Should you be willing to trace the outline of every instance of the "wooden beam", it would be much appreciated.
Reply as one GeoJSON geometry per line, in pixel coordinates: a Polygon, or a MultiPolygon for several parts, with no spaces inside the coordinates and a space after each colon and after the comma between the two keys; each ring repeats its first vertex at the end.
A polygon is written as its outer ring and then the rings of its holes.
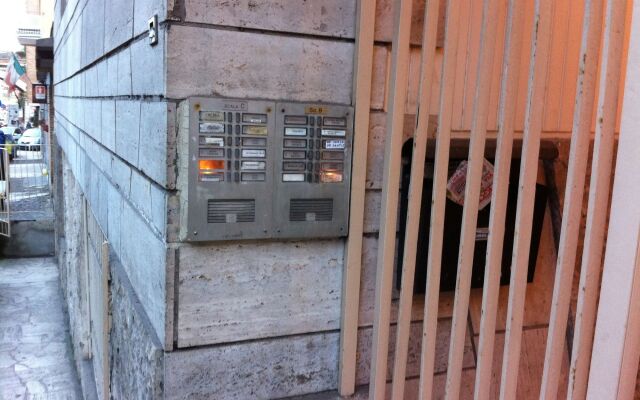
{"type": "MultiPolygon", "coordinates": [[[[572,134],[560,240],[551,310],[549,331],[547,341],[540,398],[551,400],[557,398],[558,386],[566,341],[565,336],[571,297],[583,202],[584,190],[590,140],[590,130],[594,108],[602,24],[603,1],[598,0],[587,0],[585,6],[582,40],[579,62],[579,70],[576,92],[572,134]]],[[[571,376],[576,372],[572,368],[571,376]]]]}
{"type": "Polygon", "coordinates": [[[418,98],[419,102],[416,129],[414,133],[414,139],[407,211],[404,247],[402,266],[402,276],[397,329],[396,349],[394,363],[392,391],[392,399],[399,400],[404,399],[404,394],[408,348],[410,332],[410,324],[412,311],[416,256],[418,239],[419,222],[422,206],[422,196],[425,158],[428,136],[430,109],[430,104],[436,56],[436,42],[440,3],[436,1],[428,1],[425,8],[424,25],[422,44],[420,83],[418,98]]]}
{"type": "Polygon", "coordinates": [[[554,4],[553,0],[535,0],[535,19],[532,37],[531,62],[529,77],[527,104],[525,119],[525,130],[518,191],[518,200],[516,216],[516,226],[511,271],[502,373],[500,396],[501,400],[514,399],[516,395],[517,381],[520,357],[525,296],[535,194],[535,189],[542,124],[542,115],[550,42],[552,17],[554,4]]]}
{"type": "Polygon", "coordinates": [[[354,85],[355,117],[351,195],[351,208],[349,224],[349,235],[346,246],[346,260],[343,278],[341,328],[340,336],[339,393],[344,396],[350,395],[355,392],[356,358],[358,319],[363,234],[366,170],[369,129],[369,121],[373,56],[373,45],[375,18],[376,0],[358,0],[357,36],[356,40],[354,85]]]}
{"type": "Polygon", "coordinates": [[[498,121],[499,129],[494,170],[494,180],[492,194],[488,241],[483,292],[477,367],[474,394],[475,400],[488,400],[489,396],[493,369],[493,359],[495,339],[495,324],[498,305],[506,213],[510,169],[518,93],[523,36],[523,23],[526,10],[521,1],[510,0],[508,6],[505,53],[502,70],[502,83],[498,121]]]}
{"type": "Polygon", "coordinates": [[[380,219],[381,223],[378,246],[374,322],[372,345],[372,356],[370,382],[370,399],[377,400],[385,399],[386,381],[391,300],[396,241],[397,213],[398,202],[404,117],[409,67],[409,43],[413,0],[399,0],[396,4],[392,50],[392,61],[389,97],[389,116],[386,129],[386,141],[383,174],[383,195],[380,219]]]}
{"type": "MultiPolygon", "coordinates": [[[[640,104],[639,92],[640,86],[636,74],[630,74],[624,94],[624,103],[609,226],[600,297],[587,390],[587,399],[606,398],[632,398],[628,392],[620,393],[624,380],[636,379],[637,364],[632,368],[623,369],[630,354],[637,351],[630,340],[629,333],[637,336],[639,332],[631,332],[639,316],[636,306],[632,303],[638,291],[636,258],[640,217],[637,206],[638,188],[637,169],[640,165],[638,155],[640,144],[638,137],[637,109],[640,104]]],[[[616,119],[625,27],[625,11],[626,1],[607,1],[598,105],[592,172],[583,260],[584,273],[597,273],[600,266],[606,227],[616,119]]],[[[634,2],[631,39],[629,53],[629,66],[638,65],[640,58],[640,23],[640,3],[634,2]]],[[[597,280],[596,288],[586,287],[591,292],[583,294],[595,296],[597,292],[597,280]]]]}
{"type": "Polygon", "coordinates": [[[446,188],[448,169],[452,114],[455,77],[455,69],[457,58],[461,0],[449,0],[447,6],[443,68],[440,97],[437,141],[436,147],[430,228],[429,253],[427,268],[427,277],[423,326],[423,339],[421,354],[421,369],[419,387],[419,398],[428,399],[432,398],[435,349],[435,342],[438,311],[438,306],[443,238],[444,214],[446,198],[446,188]]]}
{"type": "Polygon", "coordinates": [[[480,38],[480,50],[477,74],[476,90],[473,103],[473,115],[468,160],[458,261],[454,308],[446,384],[446,399],[454,400],[459,398],[465,337],[467,333],[469,300],[476,236],[477,220],[484,163],[484,153],[490,98],[494,51],[496,46],[495,42],[497,33],[498,1],[492,0],[484,0],[480,38]]]}

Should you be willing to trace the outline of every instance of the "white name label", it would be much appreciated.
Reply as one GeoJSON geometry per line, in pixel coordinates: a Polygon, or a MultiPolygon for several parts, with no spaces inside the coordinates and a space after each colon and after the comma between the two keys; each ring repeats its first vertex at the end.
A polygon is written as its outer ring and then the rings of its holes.
{"type": "Polygon", "coordinates": [[[224,133],[224,124],[220,123],[216,123],[211,122],[207,123],[200,123],[200,132],[217,133],[224,133]]]}
{"type": "Polygon", "coordinates": [[[264,161],[243,161],[241,164],[241,169],[244,170],[264,170],[266,165],[264,161]]]}
{"type": "Polygon", "coordinates": [[[325,149],[344,149],[345,147],[345,140],[337,139],[333,140],[326,140],[325,143],[325,149]]]}
{"type": "Polygon", "coordinates": [[[346,133],[346,131],[344,130],[324,129],[322,129],[322,136],[334,136],[345,137],[346,133]]]}
{"type": "Polygon", "coordinates": [[[242,157],[261,158],[265,158],[266,154],[266,150],[259,150],[243,149],[242,152],[242,157]]]}
{"type": "Polygon", "coordinates": [[[305,128],[285,128],[285,135],[290,136],[306,136],[307,134],[307,129],[305,128]]]}
{"type": "Polygon", "coordinates": [[[219,146],[221,147],[224,146],[224,140],[223,138],[211,137],[206,137],[205,139],[205,143],[208,144],[219,146]]]}

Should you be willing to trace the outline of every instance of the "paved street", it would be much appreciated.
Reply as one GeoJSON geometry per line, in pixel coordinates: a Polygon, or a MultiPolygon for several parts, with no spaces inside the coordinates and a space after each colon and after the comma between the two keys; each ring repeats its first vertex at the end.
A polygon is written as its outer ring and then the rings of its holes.
{"type": "Polygon", "coordinates": [[[63,310],[63,299],[60,287],[58,270],[52,258],[33,258],[29,259],[8,259],[0,260],[0,400],[23,399],[81,399],[77,376],[72,360],[67,320],[63,310]]]}

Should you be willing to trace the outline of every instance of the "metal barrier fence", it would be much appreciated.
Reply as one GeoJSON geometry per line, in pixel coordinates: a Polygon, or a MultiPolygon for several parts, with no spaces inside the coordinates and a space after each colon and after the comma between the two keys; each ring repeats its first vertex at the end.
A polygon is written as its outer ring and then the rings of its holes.
{"type": "Polygon", "coordinates": [[[53,209],[49,171],[50,159],[50,145],[46,144],[28,145],[13,144],[4,146],[3,151],[5,155],[4,165],[0,177],[4,175],[6,187],[4,191],[4,204],[0,210],[0,218],[9,221],[53,219],[53,209]]]}
{"type": "Polygon", "coordinates": [[[6,148],[0,146],[0,236],[10,236],[10,216],[9,191],[9,154],[6,148]]]}

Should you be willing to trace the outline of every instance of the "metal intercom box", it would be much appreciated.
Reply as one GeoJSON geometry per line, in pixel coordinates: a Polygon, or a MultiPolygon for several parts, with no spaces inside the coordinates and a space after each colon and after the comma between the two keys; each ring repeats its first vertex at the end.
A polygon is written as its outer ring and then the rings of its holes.
{"type": "Polygon", "coordinates": [[[213,98],[189,98],[189,115],[187,230],[185,239],[189,241],[330,237],[346,236],[348,232],[349,198],[353,133],[353,115],[351,106],[213,98]]]}

